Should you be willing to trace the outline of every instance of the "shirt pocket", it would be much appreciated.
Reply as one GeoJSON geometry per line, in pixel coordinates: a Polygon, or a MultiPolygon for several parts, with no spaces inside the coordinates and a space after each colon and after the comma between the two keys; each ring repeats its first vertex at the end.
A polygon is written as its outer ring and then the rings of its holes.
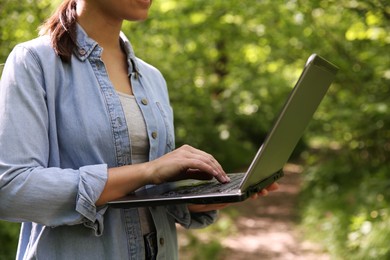
{"type": "Polygon", "coordinates": [[[167,141],[168,152],[173,150],[175,147],[173,123],[172,107],[166,105],[162,105],[160,102],[156,102],[156,104],[161,115],[164,123],[167,136],[166,135],[167,141]]]}

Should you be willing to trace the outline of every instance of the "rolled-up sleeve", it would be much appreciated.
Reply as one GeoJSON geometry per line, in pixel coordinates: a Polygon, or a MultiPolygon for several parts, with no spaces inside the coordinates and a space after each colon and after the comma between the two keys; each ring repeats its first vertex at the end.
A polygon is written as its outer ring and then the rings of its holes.
{"type": "Polygon", "coordinates": [[[186,204],[182,204],[178,205],[173,205],[167,206],[167,210],[170,215],[175,218],[176,222],[182,226],[188,229],[196,229],[205,227],[215,222],[217,218],[218,214],[218,211],[213,211],[198,213],[194,213],[190,212],[186,204]]]}
{"type": "Polygon", "coordinates": [[[97,236],[102,234],[104,227],[104,220],[103,216],[108,207],[109,206],[104,206],[97,208],[95,204],[103,190],[107,180],[107,169],[106,165],[100,166],[102,165],[97,165],[93,166],[88,166],[80,168],[80,180],[78,186],[78,194],[77,198],[76,207],[77,212],[84,216],[84,226],[92,228],[97,236]]]}
{"type": "Polygon", "coordinates": [[[78,192],[76,208],[77,211],[88,219],[89,221],[94,222],[99,219],[99,213],[96,208],[95,203],[98,199],[105,185],[107,176],[107,168],[97,165],[94,166],[87,166],[80,168],[80,179],[78,185],[78,192]]]}
{"type": "Polygon", "coordinates": [[[107,176],[106,171],[106,165],[95,165],[91,166],[83,167],[78,170],[38,167],[26,169],[22,171],[6,171],[0,175],[0,218],[11,221],[18,222],[34,222],[48,226],[71,225],[82,224],[95,230],[96,235],[100,235],[103,230],[103,215],[108,207],[96,208],[95,203],[104,188],[107,176]]]}

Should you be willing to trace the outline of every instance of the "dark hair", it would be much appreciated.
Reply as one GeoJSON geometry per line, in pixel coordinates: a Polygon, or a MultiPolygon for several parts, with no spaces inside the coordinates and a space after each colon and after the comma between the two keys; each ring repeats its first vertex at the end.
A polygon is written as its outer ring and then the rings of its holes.
{"type": "Polygon", "coordinates": [[[57,55],[65,62],[70,62],[72,53],[76,45],[76,25],[77,17],[76,10],[77,0],[64,0],[51,17],[45,21],[40,28],[39,34],[42,35],[48,34],[51,39],[51,43],[57,55]]]}

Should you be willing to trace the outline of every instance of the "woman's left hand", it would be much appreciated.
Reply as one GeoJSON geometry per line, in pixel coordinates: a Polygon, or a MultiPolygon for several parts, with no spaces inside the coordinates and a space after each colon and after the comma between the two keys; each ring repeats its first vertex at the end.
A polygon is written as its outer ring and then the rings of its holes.
{"type": "Polygon", "coordinates": [[[279,189],[279,184],[275,182],[271,184],[271,185],[257,193],[251,196],[252,199],[256,199],[260,196],[267,196],[270,191],[274,191],[278,189],[279,189]]]}
{"type": "MultiPolygon", "coordinates": [[[[232,203],[225,203],[221,204],[194,204],[188,205],[188,208],[190,212],[195,213],[205,212],[209,211],[218,210],[225,208],[231,204],[232,203]]],[[[276,182],[271,184],[271,185],[257,193],[251,196],[252,199],[256,199],[261,196],[267,196],[270,191],[274,191],[278,189],[279,187],[278,182],[277,184],[276,182]]]]}

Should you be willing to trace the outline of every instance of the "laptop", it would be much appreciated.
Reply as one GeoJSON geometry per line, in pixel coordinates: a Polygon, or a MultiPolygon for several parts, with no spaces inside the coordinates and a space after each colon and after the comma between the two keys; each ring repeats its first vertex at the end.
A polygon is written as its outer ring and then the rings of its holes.
{"type": "Polygon", "coordinates": [[[258,150],[249,167],[245,173],[229,173],[231,182],[223,184],[214,179],[210,180],[185,180],[174,182],[169,182],[158,185],[150,185],[126,196],[108,203],[111,207],[127,208],[134,207],[157,206],[182,203],[201,204],[226,203],[240,202],[245,200],[255,193],[260,191],[279,179],[284,175],[283,168],[288,160],[317,108],[335,77],[338,68],[317,54],[312,54],[308,59],[296,84],[286,101],[285,104],[263,143],[258,150]]]}

